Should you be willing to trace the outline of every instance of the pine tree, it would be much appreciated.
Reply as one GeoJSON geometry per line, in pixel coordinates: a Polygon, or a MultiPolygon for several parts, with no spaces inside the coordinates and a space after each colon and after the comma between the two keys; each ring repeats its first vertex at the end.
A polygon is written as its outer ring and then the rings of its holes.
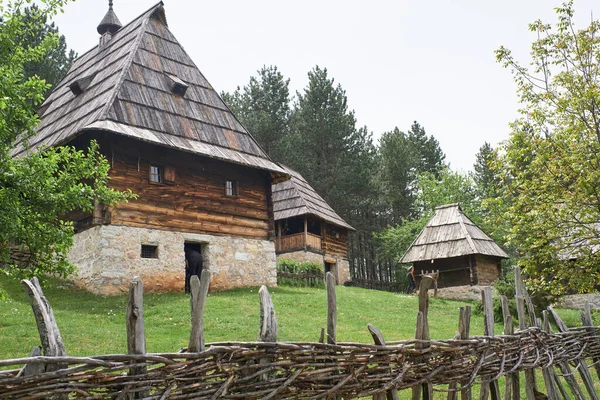
{"type": "Polygon", "coordinates": [[[289,79],[286,80],[276,66],[263,66],[256,77],[251,77],[249,83],[242,89],[238,88],[233,94],[223,93],[223,97],[225,101],[240,120],[270,157],[277,161],[285,163],[283,145],[286,137],[290,131],[290,114],[291,116],[289,89],[289,79]]]}
{"type": "Polygon", "coordinates": [[[39,46],[46,37],[51,35],[57,37],[57,42],[56,46],[45,50],[45,55],[38,60],[25,62],[23,66],[25,79],[36,76],[43,80],[50,85],[44,94],[46,95],[59,83],[70,67],[73,61],[77,56],[73,50],[67,50],[66,40],[64,36],[59,34],[59,30],[52,21],[48,24],[47,15],[35,4],[30,7],[18,11],[22,14],[22,20],[25,25],[33,28],[22,32],[22,37],[17,39],[27,46],[33,48],[39,46]]]}

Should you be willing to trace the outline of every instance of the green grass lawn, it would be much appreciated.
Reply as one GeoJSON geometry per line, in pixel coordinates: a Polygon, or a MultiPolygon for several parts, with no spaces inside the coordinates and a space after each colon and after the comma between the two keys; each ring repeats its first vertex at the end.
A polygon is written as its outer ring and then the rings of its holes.
{"type": "MultiPolygon", "coordinates": [[[[52,307],[69,355],[86,356],[126,352],[125,313],[127,294],[107,297],[94,295],[74,288],[67,282],[51,279],[41,284],[52,307]]],[[[373,343],[366,327],[369,322],[379,328],[388,341],[414,338],[418,306],[417,297],[386,292],[339,286],[337,290],[338,312],[337,341],[373,343]]],[[[207,342],[228,341],[256,341],[259,328],[259,301],[257,288],[243,288],[209,294],[205,312],[205,336],[207,342]]],[[[280,341],[317,341],[322,327],[326,326],[326,290],[315,288],[280,287],[269,289],[277,312],[280,341]]],[[[174,352],[187,345],[190,329],[190,308],[188,295],[177,293],[162,294],[146,294],[144,298],[144,312],[148,352],[174,352]]],[[[27,357],[32,347],[39,345],[39,338],[28,298],[19,282],[0,276],[0,288],[6,291],[9,299],[0,302],[0,359],[27,357]]],[[[456,334],[460,307],[467,303],[431,298],[429,314],[430,335],[434,339],[450,339],[456,334]]],[[[483,315],[473,312],[471,324],[471,335],[483,335],[483,315]]],[[[558,310],[569,326],[579,325],[577,311],[558,310]]],[[[500,335],[503,327],[496,323],[495,332],[500,335]]]]}
{"type": "MultiPolygon", "coordinates": [[[[127,295],[105,297],[91,294],[74,288],[67,282],[50,279],[42,284],[45,294],[53,309],[69,354],[77,356],[126,352],[125,312],[127,295]]],[[[399,340],[414,337],[418,305],[416,297],[379,291],[339,286],[337,290],[338,304],[338,341],[373,342],[366,328],[368,323],[378,326],[387,340],[399,340]]],[[[259,325],[259,300],[257,288],[243,288],[209,294],[205,314],[205,336],[207,342],[228,341],[256,341],[259,325]]],[[[317,288],[278,287],[270,289],[278,320],[280,341],[317,341],[322,327],[326,326],[326,290],[317,288]]],[[[187,345],[190,328],[190,308],[188,295],[177,293],[146,294],[144,298],[144,312],[148,352],[173,352],[187,345]]],[[[21,285],[16,281],[3,277],[0,281],[0,285],[8,294],[8,300],[0,303],[0,358],[15,358],[27,355],[32,347],[40,343],[29,301],[21,285]]],[[[459,308],[463,303],[439,299],[430,299],[430,329],[432,338],[447,339],[454,337],[457,329],[459,308]]],[[[472,334],[483,334],[483,316],[474,314],[471,325],[472,334]]],[[[501,327],[497,326],[497,332],[501,333],[501,327]]]]}

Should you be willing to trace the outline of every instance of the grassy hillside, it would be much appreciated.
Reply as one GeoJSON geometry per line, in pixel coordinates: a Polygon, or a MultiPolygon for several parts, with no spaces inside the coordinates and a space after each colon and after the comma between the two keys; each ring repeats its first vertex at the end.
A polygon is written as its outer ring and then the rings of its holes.
{"type": "MultiPolygon", "coordinates": [[[[108,297],[98,296],[75,289],[65,281],[49,280],[42,284],[46,296],[52,306],[69,354],[77,356],[126,352],[125,309],[128,294],[108,297]]],[[[371,343],[371,338],[366,328],[367,323],[372,323],[380,329],[387,340],[409,339],[414,336],[418,305],[416,297],[399,294],[339,286],[337,290],[338,300],[338,340],[371,343]]],[[[257,338],[259,319],[259,304],[257,288],[244,288],[209,294],[205,315],[206,342],[234,340],[241,341],[253,341],[257,338]]],[[[326,289],[278,287],[270,289],[279,322],[280,341],[318,341],[321,327],[326,325],[326,289]]],[[[190,327],[189,297],[183,293],[145,294],[144,311],[148,352],[173,352],[187,345],[190,327]]],[[[18,282],[2,276],[0,285],[8,294],[8,299],[0,302],[0,358],[16,358],[28,355],[32,347],[39,344],[39,338],[27,296],[18,282]]],[[[456,334],[459,308],[463,303],[433,298],[430,307],[430,323],[431,337],[435,339],[450,339],[456,334]]],[[[483,317],[475,313],[471,323],[472,335],[483,334],[483,317]]],[[[573,324],[576,313],[563,313],[573,324]]],[[[496,333],[501,333],[502,327],[497,324],[496,333]]]]}

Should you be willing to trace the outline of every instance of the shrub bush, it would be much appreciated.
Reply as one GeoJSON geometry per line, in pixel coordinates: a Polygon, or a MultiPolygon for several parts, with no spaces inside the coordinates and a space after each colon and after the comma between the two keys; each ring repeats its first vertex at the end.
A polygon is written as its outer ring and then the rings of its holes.
{"type": "Polygon", "coordinates": [[[287,259],[280,259],[278,263],[277,270],[278,273],[277,280],[278,285],[292,286],[297,287],[324,287],[324,272],[323,265],[321,264],[310,262],[303,262],[287,259]]]}

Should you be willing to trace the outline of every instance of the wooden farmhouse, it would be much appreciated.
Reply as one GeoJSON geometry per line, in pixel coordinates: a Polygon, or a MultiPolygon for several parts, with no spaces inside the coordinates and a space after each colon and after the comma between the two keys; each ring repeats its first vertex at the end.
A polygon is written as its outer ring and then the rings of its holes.
{"type": "Polygon", "coordinates": [[[276,250],[278,260],[282,258],[305,262],[315,262],[324,266],[324,272],[332,272],[337,278],[338,284],[342,284],[350,280],[348,256],[348,234],[354,229],[342,219],[308,183],[299,173],[285,166],[286,171],[292,179],[274,184],[272,188],[274,215],[276,226],[276,250]]]}
{"type": "Polygon", "coordinates": [[[400,263],[413,263],[417,285],[422,274],[433,271],[439,271],[438,288],[469,285],[491,285],[501,274],[500,261],[509,257],[500,247],[465,215],[458,204],[448,204],[436,208],[434,215],[421,232],[401,259],[400,263]]]}
{"type": "MultiPolygon", "coordinates": [[[[202,253],[205,267],[212,272],[211,288],[225,288],[239,286],[276,285],[276,258],[273,238],[274,226],[271,184],[290,178],[287,172],[270,159],[232,113],[184,50],[168,28],[164,7],[161,2],[125,26],[121,25],[111,6],[98,28],[99,44],[79,57],[38,111],[41,121],[30,143],[32,149],[47,146],[73,145],[78,148],[86,148],[92,139],[99,143],[101,151],[110,162],[110,187],[120,190],[131,189],[139,198],[111,207],[97,204],[93,213],[74,213],[71,217],[77,231],[69,258],[79,268],[76,282],[95,292],[116,293],[125,290],[133,276],[139,275],[149,291],[184,291],[184,247],[194,248],[202,253]]],[[[14,150],[15,157],[26,150],[21,147],[14,150]]]]}

